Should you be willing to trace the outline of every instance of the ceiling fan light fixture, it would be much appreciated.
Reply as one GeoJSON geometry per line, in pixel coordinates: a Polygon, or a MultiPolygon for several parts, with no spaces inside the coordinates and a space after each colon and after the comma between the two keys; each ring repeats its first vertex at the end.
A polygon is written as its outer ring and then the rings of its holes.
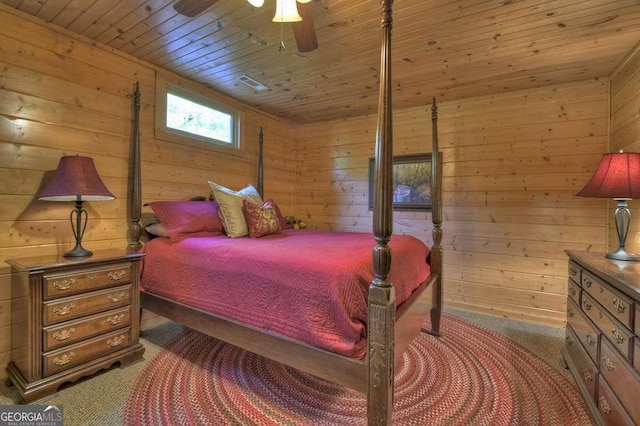
{"type": "Polygon", "coordinates": [[[302,4],[307,3],[308,3],[312,0],[296,0],[300,3],[304,3],[302,4]]]}
{"type": "Polygon", "coordinates": [[[258,8],[263,6],[264,4],[264,0],[247,0],[251,5],[258,8]]]}
{"type": "Polygon", "coordinates": [[[277,0],[276,7],[276,12],[272,20],[274,22],[298,22],[302,21],[302,17],[299,15],[296,4],[296,0],[277,0]]]}

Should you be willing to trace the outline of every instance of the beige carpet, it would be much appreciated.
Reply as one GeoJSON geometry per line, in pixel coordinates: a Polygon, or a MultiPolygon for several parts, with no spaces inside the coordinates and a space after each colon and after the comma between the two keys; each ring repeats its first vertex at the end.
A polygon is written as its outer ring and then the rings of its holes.
{"type": "MultiPolygon", "coordinates": [[[[87,379],[83,379],[75,383],[61,387],[57,393],[38,402],[40,404],[64,405],[65,426],[80,425],[121,425],[123,421],[125,405],[129,391],[146,362],[183,330],[181,326],[170,323],[144,332],[141,340],[146,349],[144,356],[145,360],[121,369],[117,367],[99,373],[87,379]]],[[[496,331],[517,342],[545,360],[552,366],[570,377],[569,372],[563,368],[560,351],[564,343],[564,330],[528,324],[521,322],[458,311],[449,310],[448,312],[469,320],[474,323],[496,331]]],[[[0,388],[0,405],[12,405],[16,397],[14,389],[5,387],[4,382],[0,388]]]]}

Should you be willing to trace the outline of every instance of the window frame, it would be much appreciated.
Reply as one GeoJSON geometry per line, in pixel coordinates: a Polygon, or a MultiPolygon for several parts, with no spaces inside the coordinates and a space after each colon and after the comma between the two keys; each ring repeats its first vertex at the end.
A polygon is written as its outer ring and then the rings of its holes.
{"type": "Polygon", "coordinates": [[[241,141],[241,125],[244,115],[242,110],[237,103],[225,98],[224,96],[213,93],[213,91],[198,87],[195,83],[183,82],[177,79],[157,75],[156,80],[155,138],[186,145],[209,149],[233,155],[241,155],[242,146],[241,141]],[[230,115],[233,121],[232,136],[232,143],[230,143],[168,127],[166,122],[167,112],[167,97],[169,93],[190,101],[219,111],[230,115]]]}

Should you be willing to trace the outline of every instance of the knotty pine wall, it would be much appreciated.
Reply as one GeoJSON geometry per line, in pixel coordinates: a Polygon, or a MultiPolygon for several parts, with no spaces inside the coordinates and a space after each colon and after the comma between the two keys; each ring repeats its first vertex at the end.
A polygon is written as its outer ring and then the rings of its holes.
{"type": "MultiPolygon", "coordinates": [[[[626,152],[640,152],[640,47],[633,50],[612,74],[610,84],[611,137],[611,153],[622,149],[626,152]]],[[[631,252],[640,253],[640,201],[633,200],[628,203],[631,213],[631,223],[625,246],[631,252]]],[[[614,201],[609,201],[609,243],[612,251],[619,244],[613,219],[613,211],[617,205],[614,201]]]]}
{"type": "MultiPolygon", "coordinates": [[[[255,182],[257,174],[257,136],[260,125],[265,129],[265,196],[274,198],[285,212],[293,212],[294,151],[289,124],[264,113],[245,107],[242,134],[243,152],[238,156],[223,155],[201,146],[190,147],[154,139],[155,69],[150,65],[39,23],[13,9],[0,4],[0,161],[0,320],[0,366],[5,366],[9,358],[11,299],[25,296],[11,293],[10,270],[4,259],[42,254],[63,253],[74,246],[68,215],[73,207],[71,203],[42,202],[35,199],[45,172],[55,169],[61,156],[78,154],[92,157],[106,186],[117,198],[113,201],[84,203],[90,217],[83,243],[87,249],[127,248],[127,180],[129,151],[132,132],[132,94],[135,82],[140,82],[141,95],[142,185],[143,201],[185,199],[195,195],[209,195],[208,179],[236,189],[255,182]]],[[[144,316],[143,327],[152,324],[156,318],[144,316]]],[[[5,377],[1,367],[0,377],[5,377]]]]}
{"type": "MultiPolygon", "coordinates": [[[[606,201],[574,197],[575,193],[587,182],[608,145],[608,83],[600,80],[576,83],[439,104],[439,137],[444,160],[443,169],[445,306],[563,327],[566,315],[567,260],[564,249],[604,251],[606,239],[606,201]]],[[[297,145],[296,214],[318,229],[370,231],[372,227],[372,215],[368,208],[368,159],[373,155],[376,120],[374,116],[351,120],[295,126],[297,145]]],[[[397,111],[394,116],[394,155],[429,152],[431,140],[430,106],[397,111]]],[[[422,212],[395,212],[394,233],[412,233],[430,244],[430,214],[422,212]]]]}

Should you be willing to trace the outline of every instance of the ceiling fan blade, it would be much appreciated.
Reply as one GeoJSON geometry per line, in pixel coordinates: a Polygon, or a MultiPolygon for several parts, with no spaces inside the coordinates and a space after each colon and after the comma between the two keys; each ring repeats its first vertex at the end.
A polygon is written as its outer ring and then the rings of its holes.
{"type": "Polygon", "coordinates": [[[172,7],[179,13],[188,17],[194,17],[198,15],[214,4],[218,2],[218,0],[178,0],[172,7]]]}
{"type": "Polygon", "coordinates": [[[318,48],[318,43],[316,35],[310,3],[300,3],[296,2],[298,12],[302,18],[302,21],[292,23],[292,27],[299,52],[309,52],[318,48]]]}

